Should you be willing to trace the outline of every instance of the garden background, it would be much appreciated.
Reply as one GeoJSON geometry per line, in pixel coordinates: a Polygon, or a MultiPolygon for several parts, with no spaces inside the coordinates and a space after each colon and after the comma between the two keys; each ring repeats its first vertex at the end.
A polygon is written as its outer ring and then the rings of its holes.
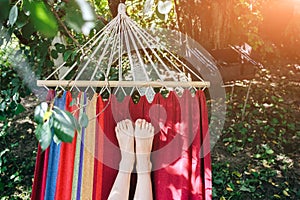
{"type": "MultiPolygon", "coordinates": [[[[229,199],[300,199],[300,59],[300,0],[176,0],[172,1],[150,0],[126,0],[127,14],[144,28],[161,28],[174,29],[187,34],[214,55],[220,49],[223,53],[221,57],[215,57],[219,66],[223,66],[223,74],[234,87],[226,87],[227,95],[226,104],[227,108],[225,124],[222,128],[222,135],[212,150],[213,198],[222,200],[229,199]],[[247,69],[251,68],[249,74],[232,75],[230,68],[234,64],[227,62],[226,58],[238,56],[230,50],[229,45],[241,45],[248,43],[252,48],[251,56],[257,63],[261,63],[263,67],[256,65],[247,65],[247,69]]],[[[63,60],[76,60],[76,49],[115,16],[119,1],[107,0],[64,0],[60,1],[52,0],[37,1],[29,0],[0,0],[0,85],[1,89],[0,100],[0,199],[30,199],[31,188],[38,142],[35,137],[34,109],[40,102],[38,89],[35,84],[35,78],[42,78],[55,68],[55,62],[61,55],[63,60]],[[63,44],[53,42],[53,38],[59,34],[64,39],[63,44]]],[[[243,67],[243,62],[235,62],[236,69],[243,67]]]]}

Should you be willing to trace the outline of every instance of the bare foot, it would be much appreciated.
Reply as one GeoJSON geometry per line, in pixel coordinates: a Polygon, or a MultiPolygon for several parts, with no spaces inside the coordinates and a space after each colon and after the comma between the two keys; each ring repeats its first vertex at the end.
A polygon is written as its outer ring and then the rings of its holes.
{"type": "Polygon", "coordinates": [[[136,150],[136,160],[137,158],[136,168],[138,173],[145,172],[150,172],[152,166],[151,165],[150,156],[152,148],[154,133],[154,128],[151,123],[146,122],[146,120],[142,119],[137,119],[135,123],[135,130],[136,150]]]}
{"type": "Polygon", "coordinates": [[[115,128],[116,135],[121,151],[121,160],[119,166],[119,170],[125,171],[126,172],[130,172],[132,171],[135,159],[134,146],[134,129],[131,120],[127,119],[117,123],[117,125],[115,128]]]}

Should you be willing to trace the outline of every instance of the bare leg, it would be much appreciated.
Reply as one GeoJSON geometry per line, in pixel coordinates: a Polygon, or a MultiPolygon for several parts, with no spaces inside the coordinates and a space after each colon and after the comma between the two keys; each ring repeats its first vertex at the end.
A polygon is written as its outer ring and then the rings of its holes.
{"type": "Polygon", "coordinates": [[[121,151],[121,160],[119,166],[119,171],[111,191],[109,196],[108,199],[111,200],[127,200],[129,196],[130,180],[131,172],[132,172],[135,159],[134,148],[134,129],[131,120],[125,119],[127,120],[120,121],[115,128],[116,134],[121,151]]]}
{"type": "Polygon", "coordinates": [[[154,134],[154,127],[143,119],[138,119],[135,123],[135,129],[136,151],[136,169],[138,174],[136,191],[135,192],[134,200],[152,200],[153,198],[152,190],[152,186],[150,174],[152,165],[150,159],[150,157],[152,146],[154,134]]]}

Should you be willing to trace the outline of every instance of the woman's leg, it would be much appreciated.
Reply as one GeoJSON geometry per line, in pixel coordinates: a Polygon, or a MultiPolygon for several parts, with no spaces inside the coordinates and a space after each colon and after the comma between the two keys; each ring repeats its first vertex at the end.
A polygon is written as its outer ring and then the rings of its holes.
{"type": "Polygon", "coordinates": [[[131,120],[127,119],[117,123],[117,125],[115,129],[120,149],[121,149],[121,160],[119,166],[119,171],[111,191],[109,196],[108,199],[111,200],[127,200],[129,196],[130,181],[131,173],[132,172],[135,159],[134,148],[134,129],[131,120]]]}
{"type": "Polygon", "coordinates": [[[153,198],[152,189],[151,176],[150,178],[151,169],[152,165],[150,160],[150,156],[152,148],[153,139],[154,135],[154,127],[143,119],[138,119],[135,123],[135,130],[136,152],[136,168],[138,176],[137,179],[137,185],[134,198],[136,200],[152,200],[153,198]]]}

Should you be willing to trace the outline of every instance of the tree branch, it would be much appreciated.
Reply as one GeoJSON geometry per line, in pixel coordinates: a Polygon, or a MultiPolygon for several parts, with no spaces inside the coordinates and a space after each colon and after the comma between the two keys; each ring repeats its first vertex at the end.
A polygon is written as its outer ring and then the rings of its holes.
{"type": "Polygon", "coordinates": [[[66,26],[62,21],[59,16],[57,12],[53,9],[51,8],[52,13],[54,14],[56,18],[59,23],[63,28],[67,34],[74,42],[79,48],[80,44],[76,39],[75,39],[66,26]]]}

